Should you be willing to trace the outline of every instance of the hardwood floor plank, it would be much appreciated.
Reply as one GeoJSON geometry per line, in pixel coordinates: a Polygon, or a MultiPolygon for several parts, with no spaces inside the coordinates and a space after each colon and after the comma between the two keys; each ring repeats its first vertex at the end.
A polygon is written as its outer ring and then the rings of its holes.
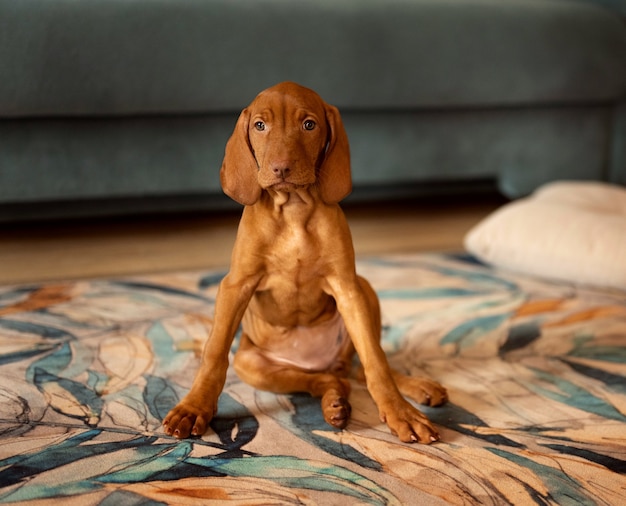
{"type": "MultiPolygon", "coordinates": [[[[0,226],[0,284],[8,284],[82,278],[117,276],[176,270],[221,268],[228,265],[239,219],[239,213],[226,213],[103,219],[87,221],[13,224],[0,226]]],[[[357,256],[364,256],[404,252],[460,250],[464,234],[477,222],[504,202],[498,197],[456,202],[400,202],[350,206],[345,209],[352,230],[357,256]]]]}

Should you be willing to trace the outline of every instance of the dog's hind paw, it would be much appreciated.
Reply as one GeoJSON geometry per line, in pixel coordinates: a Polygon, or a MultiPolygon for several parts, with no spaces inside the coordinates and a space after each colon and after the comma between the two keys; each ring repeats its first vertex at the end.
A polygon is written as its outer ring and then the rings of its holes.
{"type": "Polygon", "coordinates": [[[342,429],[345,428],[349,420],[351,413],[351,406],[346,397],[331,389],[330,391],[326,392],[322,398],[322,410],[325,421],[332,426],[338,429],[342,429]]]}
{"type": "Polygon", "coordinates": [[[439,406],[448,402],[448,394],[446,389],[437,382],[425,377],[412,377],[406,376],[396,373],[394,378],[402,394],[425,406],[439,406]]]}

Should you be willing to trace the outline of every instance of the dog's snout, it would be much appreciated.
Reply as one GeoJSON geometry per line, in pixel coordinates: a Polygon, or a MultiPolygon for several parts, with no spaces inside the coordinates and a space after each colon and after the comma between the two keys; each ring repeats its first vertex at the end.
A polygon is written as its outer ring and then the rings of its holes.
{"type": "Polygon", "coordinates": [[[278,165],[274,167],[273,167],[272,171],[275,176],[280,178],[282,179],[286,179],[289,175],[291,171],[291,169],[290,168],[283,165],[278,165]]]}

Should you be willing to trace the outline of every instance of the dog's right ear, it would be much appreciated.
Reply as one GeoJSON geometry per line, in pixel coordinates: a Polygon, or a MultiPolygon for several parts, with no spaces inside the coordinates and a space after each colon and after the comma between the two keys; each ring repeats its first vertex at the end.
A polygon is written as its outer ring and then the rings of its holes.
{"type": "Polygon", "coordinates": [[[226,145],[224,158],[220,172],[221,185],[224,193],[237,202],[244,205],[253,205],[260,198],[261,188],[258,182],[258,167],[251,148],[248,135],[250,114],[247,108],[241,112],[232,134],[226,145]]]}

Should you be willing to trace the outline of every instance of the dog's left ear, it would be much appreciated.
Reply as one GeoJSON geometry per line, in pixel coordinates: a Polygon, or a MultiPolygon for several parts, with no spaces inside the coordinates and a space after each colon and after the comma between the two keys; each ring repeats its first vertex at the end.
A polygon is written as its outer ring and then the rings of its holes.
{"type": "Polygon", "coordinates": [[[259,199],[262,190],[258,182],[258,168],[249,141],[248,133],[250,113],[247,108],[241,112],[232,134],[226,145],[224,158],[220,173],[220,179],[224,193],[239,203],[245,205],[253,205],[259,199]]]}
{"type": "Polygon", "coordinates": [[[351,192],[352,186],[350,163],[350,156],[348,138],[341,118],[337,108],[329,104],[325,104],[325,110],[327,123],[329,127],[329,138],[324,159],[321,166],[318,176],[320,191],[323,201],[329,204],[339,202],[351,192]]]}

